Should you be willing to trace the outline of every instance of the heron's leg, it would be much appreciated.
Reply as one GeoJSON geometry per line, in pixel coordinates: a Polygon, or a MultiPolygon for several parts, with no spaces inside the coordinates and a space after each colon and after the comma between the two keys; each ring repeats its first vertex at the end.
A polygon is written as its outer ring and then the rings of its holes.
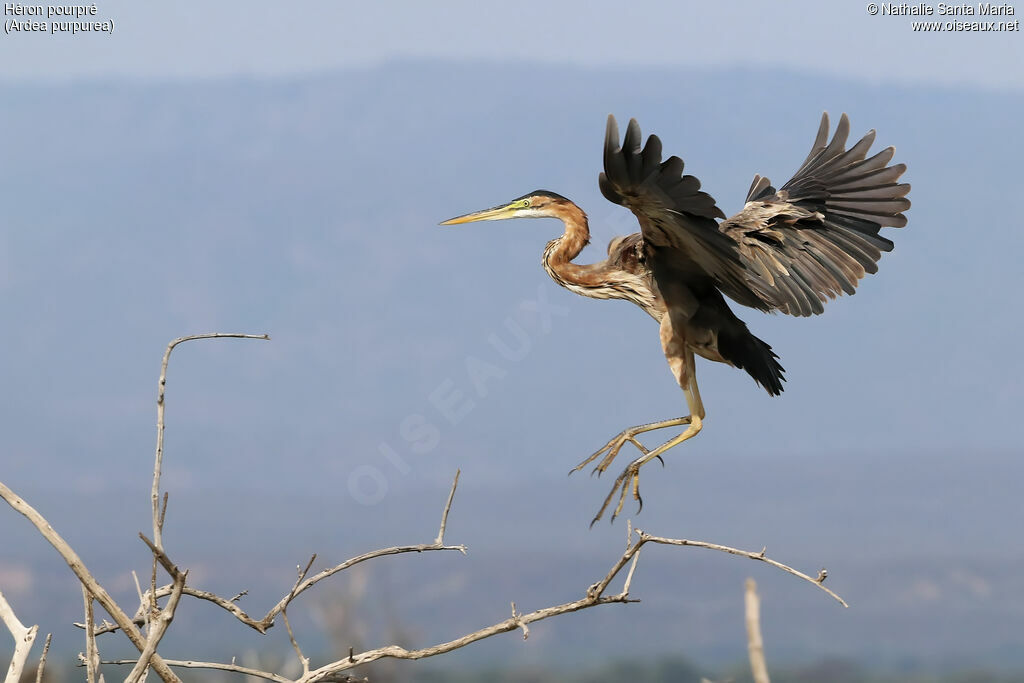
{"type": "Polygon", "coordinates": [[[644,454],[630,463],[615,481],[612,488],[591,524],[599,520],[602,516],[617,492],[619,492],[619,500],[611,518],[611,522],[618,516],[622,509],[628,491],[632,489],[634,499],[642,506],[642,499],[639,493],[639,470],[643,465],[683,442],[697,435],[702,430],[702,422],[706,414],[700,396],[695,374],[695,364],[692,352],[687,352],[685,360],[687,384],[683,388],[691,415],[687,419],[688,428],[679,435],[651,451],[644,450],[644,454]]]}
{"type": "Polygon", "coordinates": [[[627,443],[632,443],[645,455],[648,451],[635,437],[641,433],[669,427],[689,425],[692,417],[688,416],[639,425],[625,429],[611,439],[603,446],[570,471],[570,474],[581,470],[600,456],[605,456],[595,468],[592,473],[601,474],[606,470],[617,456],[623,446],[627,443]]]}

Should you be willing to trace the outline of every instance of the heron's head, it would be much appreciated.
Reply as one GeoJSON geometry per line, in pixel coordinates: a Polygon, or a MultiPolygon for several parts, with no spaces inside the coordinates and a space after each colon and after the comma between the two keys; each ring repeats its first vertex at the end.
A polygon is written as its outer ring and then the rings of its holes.
{"type": "Polygon", "coordinates": [[[523,218],[559,217],[566,208],[575,206],[571,201],[564,197],[555,193],[543,190],[537,190],[520,197],[506,204],[456,217],[442,222],[440,225],[452,225],[472,222],[523,218]]]}

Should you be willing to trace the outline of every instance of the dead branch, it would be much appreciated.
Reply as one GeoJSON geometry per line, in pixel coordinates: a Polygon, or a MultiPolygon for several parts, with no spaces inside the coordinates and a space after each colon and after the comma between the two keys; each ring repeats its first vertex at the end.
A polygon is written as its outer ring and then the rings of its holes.
{"type": "Polygon", "coordinates": [[[446,550],[456,550],[465,555],[467,548],[463,545],[445,545],[444,541],[447,519],[459,480],[460,470],[457,470],[442,516],[438,534],[433,543],[393,547],[376,550],[345,561],[331,568],[326,569],[296,585],[291,592],[269,611],[262,621],[268,627],[272,623],[274,616],[287,606],[289,602],[303,592],[322,580],[362,562],[388,555],[412,552],[420,552],[446,550]]]}
{"type": "MultiPolygon", "coordinates": [[[[283,614],[293,647],[303,666],[303,674],[296,683],[310,683],[334,680],[344,671],[384,658],[419,659],[440,655],[492,636],[518,629],[523,630],[524,638],[529,635],[529,623],[603,604],[636,602],[629,593],[641,550],[647,543],[704,548],[760,561],[813,584],[835,599],[844,607],[848,604],[835,593],[821,585],[827,572],[823,571],[815,578],[768,557],[765,548],[758,552],[748,551],[709,542],[653,536],[628,525],[637,540],[630,538],[626,549],[602,578],[588,588],[581,599],[521,614],[513,604],[510,618],[455,639],[425,648],[410,650],[394,645],[373,649],[357,654],[350,651],[346,657],[310,671],[308,661],[298,646],[284,612],[295,597],[322,579],[361,562],[385,555],[432,550],[458,550],[465,553],[465,546],[444,546],[444,532],[459,477],[457,472],[444,509],[438,536],[433,543],[414,546],[399,546],[372,551],[306,578],[315,556],[298,572],[298,578],[292,588],[263,620],[256,621],[247,616],[233,602],[212,594],[185,588],[183,593],[211,601],[238,616],[239,620],[262,632],[271,626],[277,613],[283,614]],[[605,595],[609,585],[629,565],[621,592],[613,595],[605,595]]],[[[242,672],[241,666],[192,661],[185,663],[173,662],[169,665],[217,669],[242,672]]],[[[143,536],[168,571],[177,571],[176,567],[143,536]]],[[[286,680],[276,674],[246,670],[247,674],[275,681],[286,680]]],[[[116,660],[113,664],[136,664],[138,660],[116,660]]]]}
{"type": "Polygon", "coordinates": [[[760,601],[756,587],[756,581],[749,577],[746,581],[745,602],[745,618],[748,641],[749,656],[754,683],[770,683],[764,653],[763,642],[760,624],[760,601]]]}
{"type": "Polygon", "coordinates": [[[289,620],[287,616],[287,606],[294,597],[299,586],[305,578],[316,558],[316,553],[310,559],[304,569],[300,566],[297,567],[298,575],[295,583],[288,597],[287,601],[280,611],[292,646],[297,655],[303,671],[303,675],[309,674],[309,658],[305,657],[295,637],[289,620]]]}
{"type": "MultiPolygon", "coordinates": [[[[705,548],[760,561],[814,584],[845,607],[846,602],[823,584],[828,572],[822,569],[816,579],[766,556],[766,550],[753,552],[707,542],[653,536],[627,525],[627,547],[602,578],[587,588],[579,599],[521,614],[513,601],[511,617],[463,636],[425,648],[410,650],[393,644],[356,654],[350,648],[347,656],[313,670],[299,646],[286,612],[293,599],[323,580],[360,563],[386,555],[443,550],[467,551],[464,545],[446,545],[445,536],[447,521],[460,477],[457,471],[442,513],[438,534],[432,542],[378,549],[353,558],[309,576],[316,554],[301,568],[292,589],[258,621],[247,615],[235,602],[244,592],[230,599],[186,586],[187,574],[173,563],[163,548],[162,535],[167,506],[167,494],[160,507],[160,478],[162,469],[166,378],[170,354],[179,343],[192,340],[223,337],[269,339],[267,335],[212,333],[179,338],[169,344],[163,357],[158,392],[157,442],[151,496],[154,540],[139,534],[153,555],[153,569],[149,589],[140,596],[140,606],[134,617],[129,618],[85,567],[80,558],[39,513],[0,482],[0,496],[35,525],[38,531],[56,548],[83,585],[87,655],[82,658],[90,683],[101,677],[99,664],[133,665],[126,681],[138,683],[151,667],[166,682],[181,683],[170,667],[214,669],[247,675],[281,683],[307,683],[352,680],[344,671],[384,658],[415,660],[440,655],[503,632],[522,630],[524,639],[529,636],[529,623],[603,604],[637,602],[629,593],[642,548],[648,543],[705,548]],[[183,594],[212,602],[259,632],[266,633],[280,613],[302,667],[302,676],[293,682],[283,676],[230,663],[165,660],[156,652],[183,594]],[[101,661],[94,641],[98,634],[121,629],[141,654],[137,659],[101,661]],[[116,622],[96,627],[92,611],[92,599],[97,600],[116,622]],[[620,593],[607,595],[608,587],[629,564],[620,593]],[[155,583],[158,564],[171,576],[172,584],[158,588],[155,583]],[[145,640],[136,625],[149,623],[145,640]],[[158,607],[158,598],[170,596],[163,610],[158,607]]],[[[751,662],[757,649],[763,666],[763,650],[758,623],[757,639],[750,635],[751,662]]],[[[752,581],[748,588],[748,628],[752,612],[757,617],[756,591],[751,608],[752,581]]]]}
{"type": "Polygon", "coordinates": [[[0,591],[0,618],[4,623],[14,639],[15,648],[5,679],[5,683],[19,683],[23,669],[38,631],[38,624],[26,628],[20,621],[2,593],[0,591]]]}
{"type": "Polygon", "coordinates": [[[84,610],[84,614],[87,626],[86,629],[86,643],[85,662],[87,670],[87,683],[96,683],[96,678],[99,667],[99,657],[98,650],[95,639],[95,633],[93,629],[89,628],[94,621],[93,608],[93,596],[83,583],[82,588],[84,610]]]}
{"type": "Polygon", "coordinates": [[[52,633],[48,633],[46,638],[37,669],[36,678],[36,683],[42,683],[43,672],[51,642],[52,633]]]}
{"type": "Polygon", "coordinates": [[[203,339],[218,338],[235,338],[269,340],[269,336],[265,334],[261,335],[226,333],[208,333],[181,337],[170,342],[163,357],[158,385],[157,410],[157,438],[153,482],[151,492],[152,515],[154,542],[158,548],[162,548],[162,528],[163,516],[160,512],[159,506],[160,494],[160,479],[162,468],[164,437],[165,393],[167,370],[171,353],[176,346],[184,342],[203,339]]]}
{"type": "Polygon", "coordinates": [[[767,557],[765,547],[759,552],[746,551],[712,543],[682,539],[671,539],[647,535],[638,529],[637,532],[645,542],[669,545],[683,545],[704,548],[741,556],[751,559],[764,562],[785,572],[800,578],[817,586],[837,601],[844,607],[848,607],[846,601],[834,592],[822,584],[827,576],[827,571],[823,568],[816,579],[806,574],[786,565],[767,557]]]}
{"type": "MultiPolygon", "coordinates": [[[[264,679],[281,683],[295,683],[292,680],[280,675],[234,664],[185,660],[168,660],[163,661],[171,666],[183,668],[194,668],[226,671],[264,679]]],[[[100,663],[106,665],[135,665],[138,660],[126,659],[122,660],[105,660],[100,663]]]]}
{"type": "MultiPolygon", "coordinates": [[[[242,623],[261,633],[266,633],[274,624],[276,617],[294,598],[320,581],[358,564],[384,556],[416,552],[444,551],[457,550],[465,555],[466,545],[445,545],[444,538],[447,521],[459,480],[460,470],[457,471],[443,511],[438,535],[432,543],[390,547],[374,550],[352,558],[296,583],[289,592],[260,619],[252,618],[234,602],[241,595],[228,599],[207,591],[185,585],[182,594],[210,602],[230,613],[242,623]]],[[[176,569],[164,552],[155,549],[155,544],[140,533],[141,538],[164,566],[176,569]]],[[[173,588],[171,583],[158,588],[153,595],[147,590],[146,599],[153,600],[170,595],[173,588]]],[[[121,628],[119,624],[106,624],[96,628],[96,635],[117,631],[121,628]]],[[[136,625],[144,624],[144,612],[141,606],[131,620],[136,625]]],[[[76,627],[85,628],[85,624],[75,623],[76,627]]]]}
{"type": "MultiPolygon", "coordinates": [[[[457,487],[461,470],[457,469],[452,486],[443,511],[438,534],[434,542],[434,546],[443,547],[446,528],[447,520],[451,507],[457,487]]],[[[461,552],[465,555],[465,549],[463,546],[461,552]]]]}
{"type": "Polygon", "coordinates": [[[767,557],[764,550],[758,553],[741,550],[723,545],[685,539],[670,539],[647,534],[639,530],[635,530],[638,540],[631,543],[602,579],[589,587],[583,597],[575,601],[541,609],[525,614],[518,613],[514,605],[512,617],[456,639],[426,648],[410,650],[394,645],[379,648],[356,654],[350,652],[348,656],[319,668],[298,679],[298,683],[311,683],[328,680],[332,676],[342,671],[383,658],[410,659],[420,659],[440,655],[492,636],[522,628],[525,637],[529,632],[527,626],[536,621],[605,604],[637,602],[629,596],[629,590],[641,549],[647,543],[700,547],[760,560],[819,586],[846,607],[845,602],[835,594],[821,586],[821,582],[767,557]],[[627,564],[631,564],[624,582],[622,591],[614,595],[605,595],[606,589],[627,564]]]}
{"type": "MultiPolygon", "coordinates": [[[[145,646],[145,641],[133,622],[94,577],[77,554],[46,520],[43,516],[4,484],[0,481],[0,495],[14,510],[27,518],[39,532],[59,553],[82,584],[95,598],[115,621],[132,643],[141,653],[145,646]]],[[[180,683],[178,678],[157,654],[152,659],[153,668],[165,683],[180,683]]]]}

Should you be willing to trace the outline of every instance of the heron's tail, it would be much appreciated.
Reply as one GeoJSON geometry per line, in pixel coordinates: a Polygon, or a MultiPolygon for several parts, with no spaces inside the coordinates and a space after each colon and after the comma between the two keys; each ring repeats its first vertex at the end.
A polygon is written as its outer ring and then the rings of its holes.
{"type": "Polygon", "coordinates": [[[738,368],[744,370],[771,395],[779,395],[783,391],[784,369],[778,362],[778,357],[767,343],[753,335],[742,321],[736,319],[737,325],[718,330],[717,348],[722,357],[738,368]]]}

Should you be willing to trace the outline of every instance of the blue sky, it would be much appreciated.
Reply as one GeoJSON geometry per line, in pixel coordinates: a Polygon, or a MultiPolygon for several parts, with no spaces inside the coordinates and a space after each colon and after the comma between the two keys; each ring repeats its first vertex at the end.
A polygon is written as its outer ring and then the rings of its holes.
{"type": "MultiPolygon", "coordinates": [[[[393,59],[442,58],[457,60],[530,61],[598,66],[772,66],[877,82],[956,84],[1015,89],[1024,88],[1024,72],[1020,68],[1022,32],[914,32],[910,23],[918,17],[869,15],[866,1],[767,3],[755,0],[715,3],[641,1],[628,4],[607,1],[561,3],[530,0],[513,4],[466,1],[357,3],[320,0],[296,4],[258,0],[224,0],[208,3],[152,3],[100,0],[96,18],[114,20],[113,35],[59,36],[28,34],[0,36],[0,80],[25,80],[123,76],[145,79],[191,79],[230,75],[279,76],[374,64],[393,59]]],[[[1016,21],[1018,15],[997,18],[1016,21]]]]}

